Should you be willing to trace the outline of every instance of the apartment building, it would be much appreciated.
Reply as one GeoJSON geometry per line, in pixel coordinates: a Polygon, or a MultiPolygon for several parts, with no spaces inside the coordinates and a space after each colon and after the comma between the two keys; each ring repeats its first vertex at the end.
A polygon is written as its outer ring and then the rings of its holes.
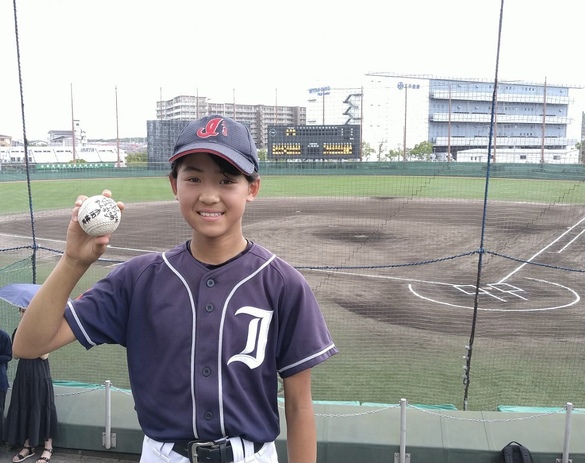
{"type": "Polygon", "coordinates": [[[154,129],[157,121],[187,121],[192,120],[208,115],[218,113],[229,117],[248,126],[258,149],[267,148],[267,126],[276,124],[301,125],[306,124],[306,108],[297,106],[255,105],[238,104],[234,102],[228,103],[214,103],[204,96],[181,95],[171,99],[157,102],[157,120],[148,122],[147,128],[150,127],[154,129]]]}

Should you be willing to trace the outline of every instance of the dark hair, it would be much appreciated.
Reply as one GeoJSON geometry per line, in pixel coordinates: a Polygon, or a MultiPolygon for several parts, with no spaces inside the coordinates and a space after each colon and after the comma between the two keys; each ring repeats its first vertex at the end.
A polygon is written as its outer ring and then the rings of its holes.
{"type": "MultiPolygon", "coordinates": [[[[259,174],[255,171],[251,174],[244,174],[230,162],[218,156],[210,154],[211,159],[219,166],[221,173],[234,176],[239,175],[244,175],[248,182],[251,183],[259,178],[259,174]]],[[[178,172],[183,160],[185,157],[183,156],[171,163],[171,170],[170,174],[175,180],[178,176],[178,172]]]]}

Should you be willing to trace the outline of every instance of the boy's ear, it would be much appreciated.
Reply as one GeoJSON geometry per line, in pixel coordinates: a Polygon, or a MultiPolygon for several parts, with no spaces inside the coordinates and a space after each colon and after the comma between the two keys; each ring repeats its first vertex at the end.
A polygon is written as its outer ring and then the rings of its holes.
{"type": "Polygon", "coordinates": [[[249,184],[249,192],[247,200],[247,202],[252,202],[258,194],[260,189],[260,177],[259,177],[249,184]]]}
{"type": "Polygon", "coordinates": [[[171,185],[171,186],[173,193],[175,196],[176,198],[177,192],[177,179],[171,174],[170,173],[168,177],[171,185]]]}

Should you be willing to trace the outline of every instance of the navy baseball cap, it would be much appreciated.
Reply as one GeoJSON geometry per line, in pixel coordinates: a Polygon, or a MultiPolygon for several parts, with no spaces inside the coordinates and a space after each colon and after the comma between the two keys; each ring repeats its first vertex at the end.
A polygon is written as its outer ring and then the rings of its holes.
{"type": "Polygon", "coordinates": [[[256,147],[249,130],[246,126],[227,117],[215,114],[207,116],[197,120],[189,122],[177,139],[172,156],[168,159],[171,163],[183,156],[194,153],[210,153],[218,156],[228,161],[245,174],[249,175],[258,170],[259,165],[256,147]]]}

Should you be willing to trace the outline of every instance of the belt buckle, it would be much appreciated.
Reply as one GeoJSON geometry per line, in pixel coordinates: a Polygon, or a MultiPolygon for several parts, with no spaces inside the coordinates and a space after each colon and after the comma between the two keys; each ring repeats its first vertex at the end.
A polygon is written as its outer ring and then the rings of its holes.
{"type": "Polygon", "coordinates": [[[195,440],[188,443],[188,449],[189,461],[193,463],[199,463],[197,449],[201,447],[212,448],[218,444],[213,441],[199,441],[195,440]]]}

